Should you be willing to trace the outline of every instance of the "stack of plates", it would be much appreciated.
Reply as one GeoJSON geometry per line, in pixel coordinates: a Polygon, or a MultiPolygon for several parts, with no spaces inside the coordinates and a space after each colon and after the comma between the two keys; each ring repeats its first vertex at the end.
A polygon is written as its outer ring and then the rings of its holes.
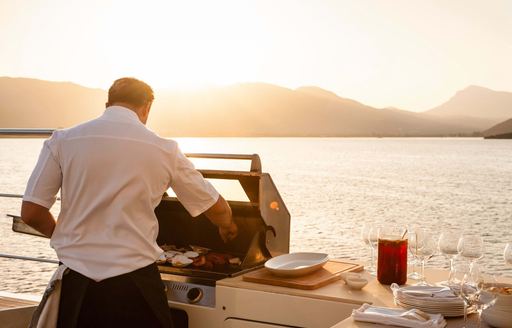
{"type": "Polygon", "coordinates": [[[406,286],[408,287],[397,288],[393,288],[396,304],[407,309],[416,308],[428,313],[439,313],[446,317],[453,317],[462,316],[464,313],[464,303],[462,299],[458,297],[447,287],[425,286],[406,286]]]}

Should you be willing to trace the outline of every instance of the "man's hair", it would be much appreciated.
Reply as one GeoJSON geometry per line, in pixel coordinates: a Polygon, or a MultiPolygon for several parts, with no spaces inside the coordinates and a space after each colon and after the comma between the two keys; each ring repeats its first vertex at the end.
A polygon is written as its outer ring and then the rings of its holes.
{"type": "Polygon", "coordinates": [[[152,88],[144,82],[134,78],[128,77],[124,77],[116,80],[109,89],[108,94],[108,100],[107,104],[111,105],[115,103],[123,103],[131,105],[138,107],[146,104],[154,100],[154,96],[152,88]]]}

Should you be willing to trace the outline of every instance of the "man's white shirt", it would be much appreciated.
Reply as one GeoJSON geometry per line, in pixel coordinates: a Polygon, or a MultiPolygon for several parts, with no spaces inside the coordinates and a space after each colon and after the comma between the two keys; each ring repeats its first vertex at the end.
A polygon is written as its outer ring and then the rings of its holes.
{"type": "Polygon", "coordinates": [[[218,200],[219,194],[210,183],[206,181],[183,154],[175,141],[159,137],[144,126],[133,111],[120,106],[111,106],[98,118],[69,129],[55,131],[50,139],[45,141],[36,166],[29,180],[23,199],[51,209],[57,194],[61,188],[61,209],[50,244],[55,250],[60,261],[70,268],[96,281],[130,272],[148,265],[156,260],[162,251],[157,244],[158,224],[154,211],[165,191],[171,186],[179,200],[192,216],[197,216],[207,210],[218,200]]]}

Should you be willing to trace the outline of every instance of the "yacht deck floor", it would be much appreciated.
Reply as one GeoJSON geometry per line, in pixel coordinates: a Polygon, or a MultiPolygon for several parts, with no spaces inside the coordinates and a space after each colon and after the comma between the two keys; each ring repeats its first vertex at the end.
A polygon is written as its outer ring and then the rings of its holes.
{"type": "Polygon", "coordinates": [[[29,306],[33,306],[38,304],[37,302],[29,300],[19,299],[2,296],[0,296],[0,310],[11,308],[22,307],[29,306]]]}

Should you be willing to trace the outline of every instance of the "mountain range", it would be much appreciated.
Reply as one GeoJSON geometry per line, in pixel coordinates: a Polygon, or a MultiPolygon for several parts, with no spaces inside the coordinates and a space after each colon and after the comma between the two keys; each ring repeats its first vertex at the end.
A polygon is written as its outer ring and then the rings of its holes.
{"type": "Polygon", "coordinates": [[[494,126],[489,129],[482,132],[482,135],[486,138],[511,139],[512,137],[512,119],[509,119],[494,126]]]}
{"type": "Polygon", "coordinates": [[[463,121],[467,124],[474,125],[474,127],[480,129],[487,126],[488,128],[504,120],[512,117],[512,92],[496,91],[477,86],[470,86],[465,89],[458,92],[450,99],[441,105],[426,112],[427,114],[443,118],[447,118],[453,120],[459,120],[463,121]]]}
{"type": "MultiPolygon", "coordinates": [[[[375,108],[317,87],[302,87],[294,90],[266,83],[245,83],[222,87],[183,92],[164,90],[155,90],[155,100],[148,124],[151,129],[164,136],[340,136],[372,137],[401,136],[443,136],[476,135],[496,124],[512,117],[512,93],[495,91],[481,87],[471,86],[456,93],[451,99],[437,107],[425,112],[419,113],[393,108],[375,108]]],[[[107,95],[105,90],[89,88],[66,82],[54,82],[23,78],[0,77],[0,128],[56,128],[69,127],[102,114],[107,95]]]]}

